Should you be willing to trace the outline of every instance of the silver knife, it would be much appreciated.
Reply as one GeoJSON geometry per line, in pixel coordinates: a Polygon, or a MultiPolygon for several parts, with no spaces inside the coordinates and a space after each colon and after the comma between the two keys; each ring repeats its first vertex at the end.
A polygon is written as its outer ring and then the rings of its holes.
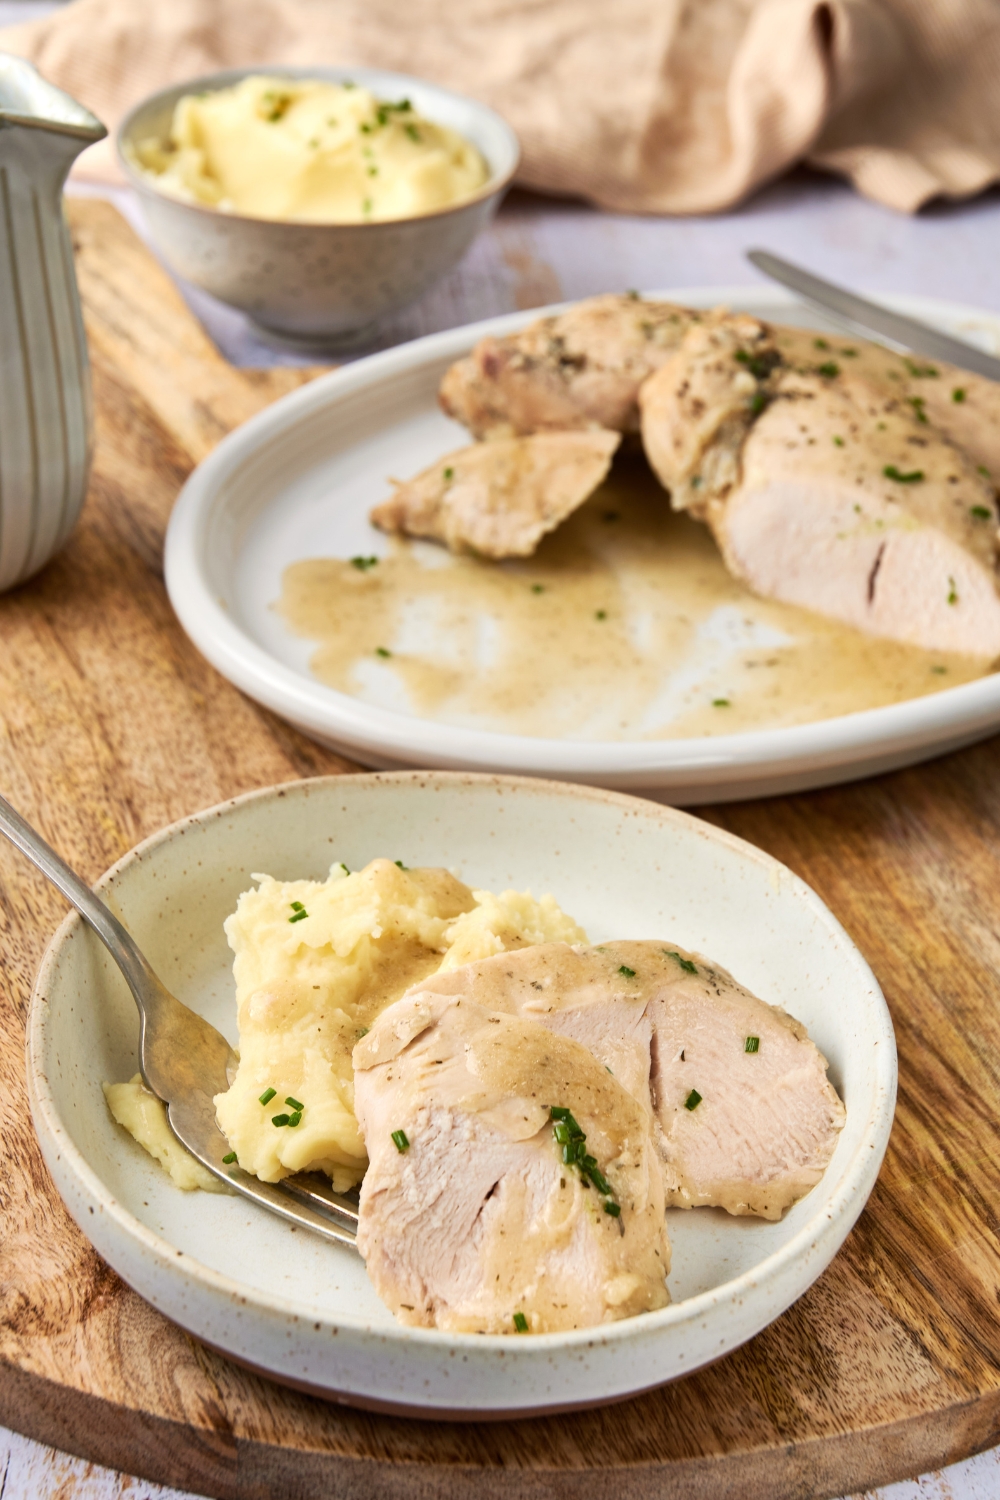
{"type": "Polygon", "coordinates": [[[939,359],[996,381],[1000,381],[1000,360],[959,339],[954,338],[918,321],[892,311],[822,279],[766,251],[753,249],[746,254],[752,264],[766,275],[791,289],[804,300],[817,306],[855,332],[871,336],[898,352],[912,352],[939,359]]]}

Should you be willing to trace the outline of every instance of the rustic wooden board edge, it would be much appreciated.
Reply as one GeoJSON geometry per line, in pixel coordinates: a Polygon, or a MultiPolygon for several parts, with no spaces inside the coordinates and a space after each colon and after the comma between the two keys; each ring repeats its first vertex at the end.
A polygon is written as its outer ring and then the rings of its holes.
{"type": "MultiPolygon", "coordinates": [[[[511,1500],[511,1468],[460,1464],[396,1462],[389,1468],[365,1458],[245,1440],[225,1427],[199,1429],[123,1405],[110,1407],[106,1401],[55,1383],[5,1362],[0,1362],[0,1421],[14,1431],[90,1462],[217,1500],[270,1500],[276,1495],[306,1500],[436,1500],[511,1500]]],[[[709,1458],[575,1470],[530,1468],[518,1471],[517,1500],[606,1500],[611,1483],[615,1500],[663,1500],[666,1494],[692,1500],[829,1500],[918,1476],[994,1446],[1000,1439],[1000,1397],[956,1403],[931,1415],[874,1426],[862,1432],[790,1442],[777,1452],[767,1448],[709,1458]]]]}

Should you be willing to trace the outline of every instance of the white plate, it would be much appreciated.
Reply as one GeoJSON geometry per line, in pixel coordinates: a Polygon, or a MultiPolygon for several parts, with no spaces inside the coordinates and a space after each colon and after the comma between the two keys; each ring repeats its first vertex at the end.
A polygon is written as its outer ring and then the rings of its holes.
{"type": "MultiPolygon", "coordinates": [[[[418,765],[527,773],[650,792],[676,804],[770,794],[843,781],[904,765],[982,738],[1000,725],[1000,674],[907,702],[809,724],[721,736],[621,742],[532,738],[440,722],[342,693],[320,683],[307,667],[314,645],[291,635],[273,609],[285,567],[303,558],[378,553],[388,544],[366,521],[371,505],[385,497],[387,474],[410,475],[469,437],[437,409],[436,390],[443,371],[485,333],[510,332],[549,309],[539,309],[419,339],[331,374],[282,399],[229,436],[190,477],[173,511],[166,542],[166,581],[172,603],[188,635],[214,666],[242,690],[315,738],[370,766],[418,765]]],[[[716,287],[651,293],[700,307],[724,303],[759,315],[818,328],[830,327],[780,289],[716,287]]],[[[924,298],[887,298],[892,306],[1000,351],[1000,317],[924,298]]]]}
{"type": "Polygon", "coordinates": [[[307,781],[256,793],[175,824],[126,855],[99,884],[170,988],[236,1041],[231,958],[220,926],[256,870],[281,878],[322,877],[335,859],[357,868],[378,854],[451,867],[475,886],[551,891],[594,939],[666,937],[713,956],[765,999],[800,1017],[830,1062],[831,1076],[847,1106],[847,1121],[822,1182],[778,1223],[731,1218],[719,1210],[669,1211],[672,1305],[659,1312],[581,1332],[522,1338],[452,1334],[401,1327],[375,1296],[357,1255],[293,1229],[241,1199],[180,1191],[111,1119],[99,1085],[136,1071],[137,1018],[128,990],[101,946],[74,914],[63,923],[43,960],[29,1016],[28,1076],[33,1117],[48,1167],[74,1219],[119,1274],[165,1314],[208,1343],[282,1380],[363,1405],[439,1416],[506,1415],[603,1403],[683,1375],[744,1342],[802,1294],[835,1255],[869,1196],[887,1144],[895,1099],[896,1059],[891,1022],[876,980],[841,926],[803,882],[762,852],[685,814],[613,793],[539,781],[442,773],[398,773],[307,781]]]}

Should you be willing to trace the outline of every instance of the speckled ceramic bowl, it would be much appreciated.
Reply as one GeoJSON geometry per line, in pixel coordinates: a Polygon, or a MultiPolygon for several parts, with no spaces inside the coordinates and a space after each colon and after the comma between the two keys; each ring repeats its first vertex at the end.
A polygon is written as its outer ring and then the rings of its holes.
{"type": "Polygon", "coordinates": [[[236,1041],[233,965],[221,924],[256,871],[321,879],[335,859],[357,869],[377,855],[449,867],[474,887],[552,892],[593,939],[662,937],[712,955],[765,999],[800,1017],[829,1061],[831,1077],[847,1106],[847,1121],[823,1180],[778,1223],[728,1216],[720,1209],[668,1210],[673,1304],[663,1310],[595,1328],[521,1338],[404,1327],[379,1303],[357,1254],[295,1230],[240,1197],[181,1192],[109,1115],[100,1085],[136,1072],[137,1017],[128,989],[97,939],[71,914],[50,943],[35,988],[28,1025],[28,1081],[33,1118],[50,1172],[75,1221],[119,1274],[164,1313],[199,1338],[279,1380],[354,1404],[433,1417],[501,1417],[599,1404],[669,1381],[733,1350],[776,1317],[822,1273],[860,1213],[881,1165],[893,1116],[897,1062],[891,1022],[877,983],[843,928],[806,884],[772,858],[716,827],[660,805],[600,790],[539,780],[434,771],[322,778],[257,792],[174,824],[126,855],[97,886],[175,993],[236,1041]]]}
{"type": "Polygon", "coordinates": [[[366,68],[302,67],[274,69],[281,77],[355,81],[381,98],[409,97],[420,115],[459,132],[480,150],[491,172],[485,185],[473,196],[449,208],[413,218],[364,224],[318,224],[263,220],[182,202],[159,191],[150,178],[136,167],[129,147],[141,139],[167,136],[175,105],[181,95],[224,88],[261,69],[235,69],[187,81],[149,96],[128,114],[118,130],[117,147],[122,170],[140,194],[151,235],[163,256],[179,275],[249,316],[267,333],[298,343],[328,344],[357,338],[368,325],[416,300],[461,258],[476,235],[491,218],[519,163],[519,147],[515,134],[497,114],[480,103],[404,74],[366,68]]]}

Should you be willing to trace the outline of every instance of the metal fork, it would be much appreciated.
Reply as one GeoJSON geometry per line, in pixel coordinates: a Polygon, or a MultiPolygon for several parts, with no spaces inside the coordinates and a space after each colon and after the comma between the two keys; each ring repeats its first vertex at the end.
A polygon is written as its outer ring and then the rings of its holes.
{"type": "Polygon", "coordinates": [[[270,1185],[225,1162],[231,1147],[216,1123],[213,1096],[229,1088],[239,1059],[220,1032],[177,999],[163,985],[129,933],[105,905],[7,801],[0,796],[0,831],[56,886],[105,945],[123,975],[135,1001],[140,1016],[139,1065],[145,1083],[167,1106],[168,1122],[180,1142],[208,1170],[241,1195],[292,1224],[356,1250],[357,1204],[337,1193],[317,1174],[296,1174],[270,1185]]]}

